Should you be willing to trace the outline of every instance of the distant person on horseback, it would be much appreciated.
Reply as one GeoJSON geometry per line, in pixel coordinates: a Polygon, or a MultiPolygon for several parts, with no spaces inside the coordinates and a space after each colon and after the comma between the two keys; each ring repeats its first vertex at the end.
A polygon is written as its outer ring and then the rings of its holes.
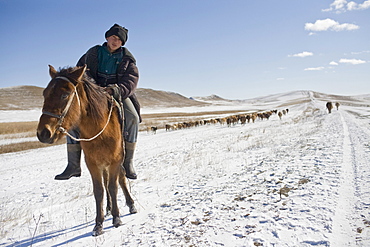
{"type": "MultiPolygon", "coordinates": [[[[126,172],[126,177],[133,179],[137,178],[133,165],[133,158],[137,140],[138,130],[138,126],[141,121],[140,112],[140,105],[135,95],[135,91],[138,84],[139,74],[135,59],[128,49],[123,47],[128,39],[128,30],[118,24],[114,24],[105,34],[106,42],[102,45],[97,45],[89,49],[78,61],[77,66],[87,65],[86,74],[94,79],[97,85],[104,87],[107,92],[114,96],[114,98],[122,103],[124,116],[124,124],[125,156],[123,165],[126,172]]],[[[74,140],[67,136],[67,145],[68,163],[63,173],[55,176],[55,180],[66,180],[74,176],[77,177],[81,176],[81,168],[80,164],[81,156],[81,147],[79,142],[74,140]]],[[[79,129],[69,131],[75,136],[79,137],[79,129]]]]}

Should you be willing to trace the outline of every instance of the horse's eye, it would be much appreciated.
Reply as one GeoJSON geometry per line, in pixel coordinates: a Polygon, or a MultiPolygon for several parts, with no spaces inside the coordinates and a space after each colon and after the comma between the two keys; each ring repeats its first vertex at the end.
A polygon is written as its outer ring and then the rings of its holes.
{"type": "Polygon", "coordinates": [[[62,94],[61,96],[61,100],[62,98],[63,100],[68,98],[69,94],[62,94]]]}

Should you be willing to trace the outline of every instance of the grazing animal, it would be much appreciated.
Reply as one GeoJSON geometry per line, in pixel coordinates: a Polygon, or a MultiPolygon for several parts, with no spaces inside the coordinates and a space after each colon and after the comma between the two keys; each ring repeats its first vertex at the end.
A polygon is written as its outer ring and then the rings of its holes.
{"type": "Polygon", "coordinates": [[[226,120],[227,126],[230,127],[232,122],[232,118],[231,117],[227,117],[226,120]]]}
{"type": "Polygon", "coordinates": [[[154,134],[156,134],[157,128],[158,130],[157,126],[150,126],[152,127],[148,127],[148,133],[150,131],[154,134]]]}
{"type": "Polygon", "coordinates": [[[227,119],[225,117],[220,119],[220,124],[223,125],[227,123],[227,119]]]}
{"type": "Polygon", "coordinates": [[[242,115],[241,117],[240,115],[240,121],[243,126],[244,124],[245,126],[247,119],[246,115],[242,115]]]}
{"type": "Polygon", "coordinates": [[[333,106],[332,102],[327,102],[326,107],[328,110],[328,111],[330,115],[332,108],[333,110],[333,106]]]}
{"type": "Polygon", "coordinates": [[[268,121],[269,119],[269,118],[272,114],[272,112],[264,112],[266,113],[262,113],[264,119],[265,117],[268,121]]]}
{"type": "Polygon", "coordinates": [[[254,124],[257,117],[257,114],[255,113],[254,112],[251,116],[252,121],[254,124]]]}
{"type": "Polygon", "coordinates": [[[166,131],[170,131],[172,129],[170,128],[174,128],[169,124],[166,124],[165,127],[166,131]]]}
{"type": "Polygon", "coordinates": [[[237,121],[239,121],[238,116],[234,115],[235,116],[231,116],[231,120],[234,126],[235,125],[239,122],[237,121]]]}
{"type": "Polygon", "coordinates": [[[92,235],[97,236],[103,233],[104,212],[103,207],[104,187],[107,195],[107,208],[113,216],[113,227],[119,227],[121,223],[117,201],[118,184],[120,185],[124,193],[129,210],[132,214],[137,212],[132,198],[129,192],[125,175],[125,170],[122,166],[124,158],[124,142],[122,134],[122,122],[119,116],[119,109],[113,101],[113,98],[100,87],[91,81],[85,74],[86,66],[62,69],[58,73],[53,67],[49,65],[49,72],[51,80],[43,92],[44,102],[41,115],[37,129],[37,136],[40,142],[50,144],[54,143],[65,135],[69,135],[68,131],[74,128],[79,127],[81,140],[81,146],[84,153],[87,167],[91,175],[93,186],[93,190],[96,203],[96,223],[93,230],[92,235]]]}
{"type": "Polygon", "coordinates": [[[282,114],[283,115],[281,111],[280,112],[279,110],[278,115],[281,121],[282,118],[282,114]]]}
{"type": "Polygon", "coordinates": [[[338,102],[336,102],[335,105],[337,109],[338,111],[339,109],[340,103],[338,102]]]}

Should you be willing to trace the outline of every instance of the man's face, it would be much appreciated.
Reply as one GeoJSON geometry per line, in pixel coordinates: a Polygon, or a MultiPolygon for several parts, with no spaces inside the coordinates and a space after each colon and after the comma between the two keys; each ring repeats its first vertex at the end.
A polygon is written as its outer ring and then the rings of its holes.
{"type": "Polygon", "coordinates": [[[118,36],[114,35],[107,37],[107,46],[109,51],[112,52],[116,51],[118,49],[122,46],[122,42],[118,36]]]}

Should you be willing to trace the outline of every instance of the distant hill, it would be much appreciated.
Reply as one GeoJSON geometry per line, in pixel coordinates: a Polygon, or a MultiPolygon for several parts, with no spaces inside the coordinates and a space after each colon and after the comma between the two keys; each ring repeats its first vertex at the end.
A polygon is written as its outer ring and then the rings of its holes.
{"type": "Polygon", "coordinates": [[[37,108],[41,108],[43,103],[43,98],[42,96],[43,88],[34,86],[17,86],[15,87],[0,88],[0,110],[25,110],[37,108]]]}
{"type": "Polygon", "coordinates": [[[251,103],[257,102],[261,104],[275,104],[279,101],[281,103],[280,107],[281,107],[307,102],[314,100],[325,101],[340,102],[341,105],[351,105],[356,104],[358,105],[367,104],[366,100],[369,99],[369,95],[347,96],[341,95],[327,94],[313,91],[303,90],[293,91],[284,93],[274,94],[255,98],[246,100],[243,101],[251,103]]]}
{"type": "Polygon", "coordinates": [[[232,100],[225,99],[217,95],[211,94],[213,95],[201,97],[192,97],[193,99],[204,102],[213,102],[211,103],[220,102],[231,102],[232,100]]]}
{"type": "MultiPolygon", "coordinates": [[[[43,88],[34,86],[18,86],[16,87],[0,88],[0,110],[26,110],[30,109],[41,108],[43,103],[43,98],[42,96],[43,88]]],[[[175,107],[198,106],[207,105],[208,103],[199,101],[185,97],[177,93],[161,91],[150,89],[139,88],[136,93],[140,103],[142,107],[146,107],[150,108],[155,107],[175,107]]]]}
{"type": "Polygon", "coordinates": [[[178,107],[199,106],[206,105],[209,103],[198,101],[194,99],[190,99],[182,95],[177,93],[157,90],[149,89],[139,88],[136,90],[136,94],[139,100],[140,104],[144,107],[178,107]]]}

